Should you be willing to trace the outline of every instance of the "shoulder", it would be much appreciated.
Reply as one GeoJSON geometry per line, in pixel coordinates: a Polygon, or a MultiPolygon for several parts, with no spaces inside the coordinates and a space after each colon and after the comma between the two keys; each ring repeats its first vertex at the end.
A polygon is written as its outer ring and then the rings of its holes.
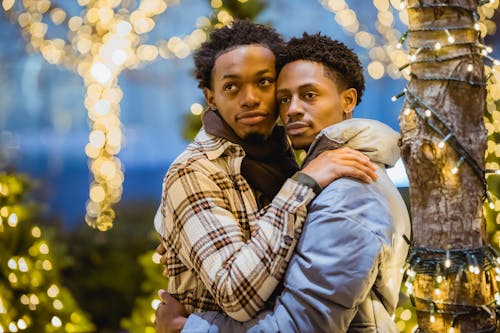
{"type": "Polygon", "coordinates": [[[349,178],[341,178],[333,182],[329,185],[315,198],[310,207],[308,218],[308,223],[329,223],[348,222],[351,227],[349,228],[350,232],[358,231],[362,230],[371,234],[375,234],[387,239],[394,230],[394,223],[387,197],[376,182],[368,184],[349,178]]]}
{"type": "Polygon", "coordinates": [[[345,177],[335,180],[322,190],[322,191],[315,199],[313,203],[319,204],[327,202],[328,203],[337,206],[345,206],[376,205],[383,203],[385,206],[385,197],[381,190],[380,185],[376,181],[368,184],[352,178],[345,177]]]}

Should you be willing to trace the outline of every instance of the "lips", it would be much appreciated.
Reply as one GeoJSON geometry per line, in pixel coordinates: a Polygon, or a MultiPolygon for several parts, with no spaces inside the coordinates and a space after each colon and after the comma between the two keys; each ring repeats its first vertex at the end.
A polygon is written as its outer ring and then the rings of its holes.
{"type": "Polygon", "coordinates": [[[266,119],[269,115],[265,112],[259,111],[246,111],[248,112],[244,112],[237,115],[236,120],[241,123],[247,125],[254,125],[259,123],[266,119]]]}
{"type": "Polygon", "coordinates": [[[304,133],[308,128],[308,124],[305,124],[307,123],[296,121],[298,122],[294,122],[286,124],[286,130],[288,135],[293,136],[300,135],[304,133]]]}

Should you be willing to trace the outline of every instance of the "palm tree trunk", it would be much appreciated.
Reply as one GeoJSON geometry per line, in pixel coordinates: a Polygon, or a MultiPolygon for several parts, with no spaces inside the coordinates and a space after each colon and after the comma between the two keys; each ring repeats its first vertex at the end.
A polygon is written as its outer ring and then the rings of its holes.
{"type": "Polygon", "coordinates": [[[408,280],[417,312],[419,327],[422,332],[473,332],[495,328],[495,312],[490,313],[496,290],[496,284],[492,269],[495,264],[494,257],[485,246],[486,233],[483,215],[483,200],[485,192],[483,171],[487,137],[483,117],[486,90],[481,49],[477,43],[479,32],[474,29],[477,0],[408,0],[409,33],[408,42],[411,78],[406,89],[405,105],[400,117],[400,125],[402,134],[401,149],[410,182],[411,210],[414,246],[409,259],[411,266],[408,280]],[[480,272],[473,270],[477,266],[480,272]]]}

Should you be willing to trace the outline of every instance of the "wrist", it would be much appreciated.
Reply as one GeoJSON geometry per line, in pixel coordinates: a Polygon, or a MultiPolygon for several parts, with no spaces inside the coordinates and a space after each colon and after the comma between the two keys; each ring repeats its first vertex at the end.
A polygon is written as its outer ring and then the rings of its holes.
{"type": "Polygon", "coordinates": [[[316,180],[307,174],[299,171],[298,170],[291,178],[301,184],[310,187],[317,196],[322,190],[322,188],[316,181],[316,180]]]}

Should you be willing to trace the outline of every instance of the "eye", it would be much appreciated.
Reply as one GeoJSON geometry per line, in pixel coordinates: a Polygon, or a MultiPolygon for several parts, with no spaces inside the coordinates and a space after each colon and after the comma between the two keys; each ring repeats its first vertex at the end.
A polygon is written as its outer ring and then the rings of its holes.
{"type": "Polygon", "coordinates": [[[223,86],[224,91],[233,91],[237,89],[237,86],[235,84],[231,83],[228,83],[223,86]]]}
{"type": "Polygon", "coordinates": [[[313,99],[318,95],[314,92],[306,92],[304,95],[305,98],[308,99],[313,99]]]}
{"type": "Polygon", "coordinates": [[[274,80],[270,78],[263,78],[259,80],[259,84],[262,86],[269,86],[273,84],[274,82],[274,80]]]}
{"type": "Polygon", "coordinates": [[[290,102],[290,98],[286,96],[282,96],[284,97],[278,97],[278,99],[277,99],[279,104],[285,104],[290,102]]]}

